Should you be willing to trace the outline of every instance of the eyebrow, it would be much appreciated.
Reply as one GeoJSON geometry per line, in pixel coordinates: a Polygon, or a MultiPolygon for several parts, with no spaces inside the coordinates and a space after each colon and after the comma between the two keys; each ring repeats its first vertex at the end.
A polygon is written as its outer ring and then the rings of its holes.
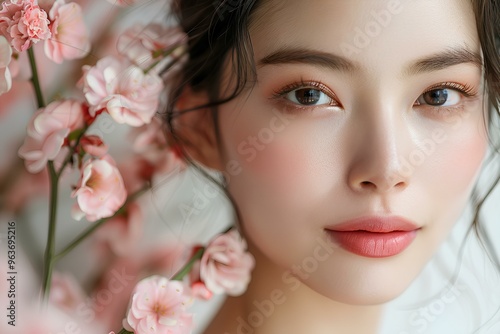
{"type": "Polygon", "coordinates": [[[290,64],[295,63],[313,65],[337,71],[353,72],[359,69],[359,66],[344,57],[330,53],[310,49],[300,48],[282,48],[266,56],[259,61],[258,65],[262,66],[269,65],[290,64]]]}
{"type": "MultiPolygon", "coordinates": [[[[336,71],[349,72],[359,71],[360,65],[342,56],[321,51],[303,48],[281,48],[261,59],[258,63],[259,66],[287,64],[306,64],[325,68],[336,71]]],[[[441,70],[456,65],[466,63],[470,63],[482,69],[483,63],[481,56],[477,53],[470,50],[464,46],[453,47],[441,52],[417,59],[405,68],[402,73],[406,76],[441,70]]]]}
{"type": "Polygon", "coordinates": [[[449,48],[443,52],[434,54],[430,56],[419,59],[402,72],[406,75],[414,75],[429,72],[440,70],[459,64],[470,63],[482,70],[483,64],[481,54],[472,51],[466,47],[457,47],[453,48],[449,48]]]}

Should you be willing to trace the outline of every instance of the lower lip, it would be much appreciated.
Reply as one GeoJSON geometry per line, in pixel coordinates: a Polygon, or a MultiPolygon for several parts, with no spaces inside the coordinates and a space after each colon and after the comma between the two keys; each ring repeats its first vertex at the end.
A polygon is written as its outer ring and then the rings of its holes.
{"type": "Polygon", "coordinates": [[[416,237],[416,230],[408,231],[396,231],[383,233],[358,230],[359,231],[338,231],[326,230],[330,235],[342,248],[355,254],[367,257],[378,258],[394,256],[404,251],[416,237]]]}

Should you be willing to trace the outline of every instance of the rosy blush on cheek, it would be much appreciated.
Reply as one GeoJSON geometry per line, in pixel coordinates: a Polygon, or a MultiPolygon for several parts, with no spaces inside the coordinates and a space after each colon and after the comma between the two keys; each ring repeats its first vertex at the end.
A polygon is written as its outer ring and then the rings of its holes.
{"type": "Polygon", "coordinates": [[[250,173],[273,189],[281,191],[285,190],[294,190],[304,177],[306,177],[308,168],[308,153],[302,151],[303,149],[287,143],[279,143],[275,142],[264,145],[261,151],[257,150],[255,155],[252,155],[253,159],[243,159],[242,164],[244,169],[248,169],[250,173]]]}
{"type": "MultiPolygon", "coordinates": [[[[458,181],[456,184],[457,187],[466,188],[466,183],[471,187],[476,175],[479,171],[486,149],[485,139],[484,139],[479,136],[471,137],[470,141],[464,143],[458,147],[450,148],[449,158],[446,164],[449,168],[448,169],[451,178],[458,181]]],[[[451,187],[453,188],[453,183],[451,183],[451,187]]]]}

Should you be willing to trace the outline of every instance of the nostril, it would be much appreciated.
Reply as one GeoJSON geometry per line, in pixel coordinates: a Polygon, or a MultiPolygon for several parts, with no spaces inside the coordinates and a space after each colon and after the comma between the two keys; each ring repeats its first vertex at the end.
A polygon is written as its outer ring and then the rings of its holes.
{"type": "Polygon", "coordinates": [[[376,188],[376,185],[373,183],[369,181],[365,181],[361,182],[362,189],[363,188],[376,188]]]}

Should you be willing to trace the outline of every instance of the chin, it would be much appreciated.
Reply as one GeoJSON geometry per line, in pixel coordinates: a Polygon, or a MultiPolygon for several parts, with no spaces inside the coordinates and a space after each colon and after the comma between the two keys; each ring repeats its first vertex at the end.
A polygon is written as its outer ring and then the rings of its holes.
{"type": "Polygon", "coordinates": [[[382,258],[372,258],[362,257],[351,253],[340,251],[338,255],[323,263],[316,272],[306,279],[300,279],[304,286],[333,301],[351,305],[378,305],[386,303],[400,296],[421,273],[431,254],[424,255],[416,249],[410,249],[397,256],[382,258]]]}

